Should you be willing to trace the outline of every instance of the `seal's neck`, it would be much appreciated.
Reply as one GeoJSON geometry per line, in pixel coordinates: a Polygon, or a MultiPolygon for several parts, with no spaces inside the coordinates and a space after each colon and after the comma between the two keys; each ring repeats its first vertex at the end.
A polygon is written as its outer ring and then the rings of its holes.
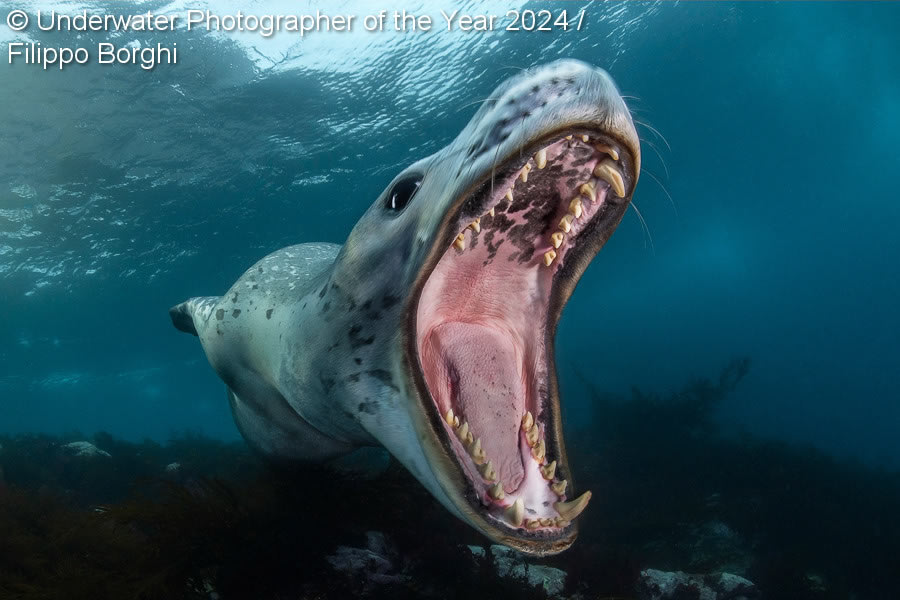
{"type": "Polygon", "coordinates": [[[298,337],[283,335],[281,339],[281,380],[302,391],[292,403],[292,407],[306,420],[323,433],[342,441],[358,445],[372,445],[378,443],[361,423],[361,417],[371,416],[382,409],[386,403],[397,404],[396,397],[401,387],[392,367],[391,349],[397,347],[395,337],[397,333],[401,308],[399,298],[360,287],[359,282],[346,283],[340,276],[340,271],[333,266],[311,282],[294,306],[291,326],[301,333],[298,337]]]}

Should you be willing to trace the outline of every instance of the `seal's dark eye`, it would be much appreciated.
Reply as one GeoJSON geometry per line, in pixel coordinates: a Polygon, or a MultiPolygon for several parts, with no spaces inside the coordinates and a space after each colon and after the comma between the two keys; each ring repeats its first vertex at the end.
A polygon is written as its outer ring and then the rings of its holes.
{"type": "Polygon", "coordinates": [[[385,208],[390,211],[399,212],[405,208],[417,191],[422,181],[422,175],[413,175],[400,180],[394,184],[387,197],[385,208]]]}

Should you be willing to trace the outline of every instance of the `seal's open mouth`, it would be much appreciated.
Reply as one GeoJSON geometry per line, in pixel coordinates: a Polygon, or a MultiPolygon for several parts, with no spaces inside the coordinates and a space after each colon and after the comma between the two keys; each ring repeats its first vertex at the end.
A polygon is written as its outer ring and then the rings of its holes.
{"type": "Polygon", "coordinates": [[[590,500],[590,491],[572,500],[562,439],[553,350],[553,336],[559,314],[582,270],[618,223],[635,181],[635,164],[626,146],[598,131],[571,128],[537,142],[499,167],[461,203],[457,215],[449,220],[446,239],[452,239],[424,283],[415,314],[415,344],[423,379],[441,425],[435,430],[446,451],[456,461],[466,488],[463,492],[473,512],[504,535],[561,538],[590,500]]]}

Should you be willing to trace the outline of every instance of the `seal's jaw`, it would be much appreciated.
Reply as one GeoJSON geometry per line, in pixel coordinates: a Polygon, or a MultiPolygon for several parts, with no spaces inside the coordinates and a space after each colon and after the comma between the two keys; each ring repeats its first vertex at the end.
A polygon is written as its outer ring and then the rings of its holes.
{"type": "Polygon", "coordinates": [[[435,450],[431,465],[455,509],[466,520],[493,539],[532,554],[551,554],[567,548],[577,536],[574,520],[588,504],[590,491],[575,497],[563,443],[552,341],[560,312],[581,273],[621,220],[636,179],[636,161],[625,145],[595,127],[570,126],[534,141],[496,168],[473,192],[456,203],[456,213],[447,220],[445,235],[436,237],[446,243],[432,269],[422,272],[420,294],[410,321],[410,364],[435,450]]]}

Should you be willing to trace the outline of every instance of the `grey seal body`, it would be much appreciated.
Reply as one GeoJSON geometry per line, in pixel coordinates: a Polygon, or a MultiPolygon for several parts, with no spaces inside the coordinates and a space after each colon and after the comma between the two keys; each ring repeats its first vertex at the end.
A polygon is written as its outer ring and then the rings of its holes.
{"type": "MultiPolygon", "coordinates": [[[[314,318],[304,322],[313,310],[305,297],[312,288],[327,279],[327,273],[340,249],[339,244],[309,243],[281,249],[267,256],[247,270],[223,296],[193,298],[171,309],[170,314],[177,328],[197,335],[212,366],[227,385],[229,401],[238,428],[248,443],[262,453],[273,458],[291,460],[323,460],[349,452],[355,447],[355,443],[322,432],[303,416],[305,406],[318,406],[316,393],[308,384],[287,389],[281,377],[286,351],[285,333],[289,332],[289,340],[298,340],[300,349],[306,343],[311,355],[316,354],[314,336],[319,335],[314,318]]],[[[291,361],[303,364],[302,360],[291,361]]]]}
{"type": "Polygon", "coordinates": [[[196,334],[213,368],[226,384],[235,423],[248,444],[270,458],[280,460],[321,461],[339,457],[363,446],[384,445],[411,466],[413,473],[427,479],[429,472],[419,446],[408,439],[412,426],[404,426],[399,387],[393,378],[391,349],[395,348],[403,296],[390,291],[391,269],[372,271],[366,279],[357,279],[354,272],[335,268],[342,246],[328,243],[305,243],[277,250],[249,268],[222,297],[195,297],[170,309],[170,315],[177,328],[196,334]],[[376,428],[381,434],[376,438],[367,428],[376,428]]]}
{"type": "Polygon", "coordinates": [[[451,144],[400,172],[355,225],[344,246],[311,242],[282,249],[254,264],[223,296],[193,298],[169,310],[175,328],[198,336],[211,365],[227,386],[235,421],[249,445],[276,459],[318,461],[339,457],[363,446],[384,446],[452,513],[494,540],[531,554],[551,554],[569,547],[577,535],[575,519],[590,499],[589,491],[576,498],[563,443],[553,348],[556,323],[581,274],[617,226],[631,198],[640,171],[640,148],[629,112],[607,73],[577,61],[561,61],[523,72],[500,85],[451,144]]]}

